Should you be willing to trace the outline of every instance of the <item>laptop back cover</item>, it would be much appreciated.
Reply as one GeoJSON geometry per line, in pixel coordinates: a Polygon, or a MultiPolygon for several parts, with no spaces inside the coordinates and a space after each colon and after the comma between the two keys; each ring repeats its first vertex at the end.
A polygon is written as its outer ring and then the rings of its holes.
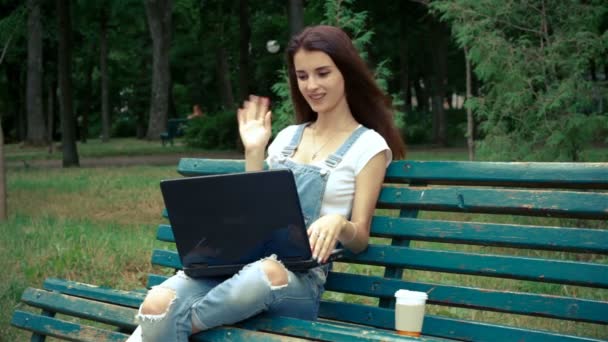
{"type": "Polygon", "coordinates": [[[243,265],[257,260],[272,253],[285,263],[311,259],[311,253],[295,184],[291,170],[278,170],[183,178],[161,181],[161,189],[172,227],[183,268],[198,267],[210,267],[214,269],[212,274],[221,274],[221,267],[226,265],[227,273],[234,272],[235,265],[243,265]]]}

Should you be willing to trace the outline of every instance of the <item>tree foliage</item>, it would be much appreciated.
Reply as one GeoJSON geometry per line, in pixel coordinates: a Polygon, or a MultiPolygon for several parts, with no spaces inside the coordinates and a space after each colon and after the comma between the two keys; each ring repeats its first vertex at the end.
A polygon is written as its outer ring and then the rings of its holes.
{"type": "Polygon", "coordinates": [[[486,138],[478,144],[480,156],[490,159],[527,160],[580,160],[582,149],[608,128],[608,118],[605,104],[608,84],[596,81],[590,73],[591,64],[595,61],[603,61],[608,51],[608,32],[600,30],[601,19],[606,18],[608,7],[601,1],[582,1],[576,0],[550,1],[538,0],[534,1],[455,0],[433,2],[430,6],[451,24],[456,39],[461,47],[469,46],[469,57],[473,64],[476,75],[484,84],[479,95],[467,103],[481,122],[481,128],[486,138]]]}
{"type": "MultiPolygon", "coordinates": [[[[2,62],[7,56],[11,54],[11,46],[19,46],[17,41],[20,39],[25,41],[27,32],[26,28],[27,20],[27,5],[24,3],[19,5],[10,13],[7,16],[0,19],[0,62],[2,62]]],[[[12,55],[17,55],[13,51],[12,55]]],[[[21,48],[25,50],[25,47],[21,48]]]]}
{"type": "MultiPolygon", "coordinates": [[[[607,39],[608,17],[605,3],[598,0],[532,1],[465,0],[403,1],[305,0],[303,4],[303,25],[330,24],[342,27],[352,35],[359,50],[373,70],[380,86],[393,97],[395,107],[405,113],[396,115],[398,123],[405,121],[402,131],[408,143],[430,143],[439,120],[433,109],[465,91],[465,68],[463,46],[469,46],[469,60],[475,68],[472,90],[477,97],[468,103],[482,128],[476,134],[486,158],[528,160],[533,159],[556,160],[580,158],[580,151],[589,143],[607,135],[606,122],[607,39]],[[451,30],[436,30],[439,15],[451,26],[451,30]],[[439,92],[437,80],[444,82],[439,92]]],[[[272,0],[173,0],[171,32],[171,44],[167,49],[170,69],[166,113],[169,118],[187,116],[195,103],[200,105],[209,119],[208,132],[232,132],[222,126],[236,127],[231,102],[238,104],[248,92],[271,97],[274,132],[293,122],[293,116],[283,53],[268,53],[265,44],[275,39],[283,50],[290,35],[288,2],[272,0]],[[250,36],[245,38],[240,29],[245,16],[250,28],[250,36]],[[247,4],[248,15],[239,17],[242,5],[247,4]],[[247,57],[247,65],[239,63],[242,55],[247,57]]],[[[145,136],[150,119],[153,49],[144,2],[139,0],[72,1],[72,65],[74,118],[83,118],[80,133],[96,139],[102,132],[102,112],[109,111],[112,136],[145,136]],[[107,62],[102,68],[100,46],[107,46],[107,62]],[[102,92],[102,78],[107,85],[102,92]]],[[[8,45],[0,69],[0,110],[6,141],[18,142],[25,140],[28,123],[26,108],[27,11],[24,0],[0,0],[0,48],[8,45]]],[[[57,95],[58,35],[55,2],[41,1],[43,43],[43,105],[48,133],[57,141],[61,135],[57,95]]],[[[449,143],[464,144],[465,112],[460,108],[448,108],[445,114],[449,143]]],[[[225,139],[216,147],[234,145],[230,134],[217,134],[225,139]]],[[[211,135],[198,133],[198,139],[207,139],[211,135]]]]}

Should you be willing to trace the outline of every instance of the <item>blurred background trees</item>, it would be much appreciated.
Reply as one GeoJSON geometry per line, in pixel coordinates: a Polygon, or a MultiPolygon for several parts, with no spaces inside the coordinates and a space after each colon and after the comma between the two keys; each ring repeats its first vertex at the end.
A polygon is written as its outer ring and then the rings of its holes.
{"type": "Polygon", "coordinates": [[[237,148],[235,109],[250,92],[271,97],[277,130],[290,122],[291,117],[284,71],[284,49],[290,35],[308,24],[331,23],[345,27],[360,43],[361,51],[388,93],[392,94],[404,136],[409,145],[466,146],[467,118],[464,102],[467,82],[465,52],[471,66],[470,85],[471,135],[479,148],[478,158],[499,160],[581,160],[580,150],[591,144],[607,142],[608,6],[605,1],[589,0],[506,2],[495,0],[396,1],[298,0],[138,0],[68,1],[69,27],[62,25],[61,1],[0,0],[0,111],[5,142],[38,145],[60,140],[64,155],[70,152],[71,141],[123,137],[158,139],[169,118],[186,118],[194,104],[200,104],[206,117],[191,122],[185,142],[205,148],[237,148]],[[71,82],[71,104],[65,99],[64,82],[71,82]],[[61,78],[62,71],[67,71],[69,80],[61,78]]]}
{"type": "Polygon", "coordinates": [[[607,125],[606,114],[608,34],[608,4],[604,1],[581,1],[577,0],[508,2],[498,1],[455,0],[431,3],[432,8],[452,26],[455,39],[460,47],[469,47],[469,57],[482,84],[480,94],[468,103],[480,122],[480,129],[485,138],[480,144],[480,154],[495,160],[502,160],[506,157],[513,160],[580,160],[582,150],[603,133],[605,138],[607,125]],[[598,65],[604,70],[599,72],[598,65]]]}

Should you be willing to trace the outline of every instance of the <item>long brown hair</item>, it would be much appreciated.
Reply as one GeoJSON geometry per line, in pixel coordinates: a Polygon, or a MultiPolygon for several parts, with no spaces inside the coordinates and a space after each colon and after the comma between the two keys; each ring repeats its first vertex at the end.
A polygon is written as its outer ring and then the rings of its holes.
{"type": "Polygon", "coordinates": [[[287,60],[289,76],[291,97],[295,108],[296,122],[301,123],[316,120],[317,116],[298,89],[294,63],[294,55],[301,49],[308,51],[320,51],[326,53],[332,59],[344,78],[346,98],[347,102],[356,121],[363,125],[376,131],[385,139],[391,150],[395,159],[405,158],[405,146],[399,132],[394,123],[393,116],[392,99],[381,91],[369,69],[354,46],[349,36],[339,28],[331,26],[320,25],[305,28],[302,32],[291,39],[287,48],[287,60]]]}

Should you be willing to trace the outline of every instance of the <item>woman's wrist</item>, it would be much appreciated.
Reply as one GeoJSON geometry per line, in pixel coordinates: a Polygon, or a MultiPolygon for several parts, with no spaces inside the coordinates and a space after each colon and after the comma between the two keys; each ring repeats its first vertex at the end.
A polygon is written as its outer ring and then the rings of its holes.
{"type": "Polygon", "coordinates": [[[263,148],[256,148],[254,149],[246,149],[245,152],[246,171],[255,171],[262,170],[263,166],[265,151],[263,148]]]}
{"type": "Polygon", "coordinates": [[[357,230],[355,224],[350,221],[345,219],[345,222],[342,229],[340,242],[344,245],[348,244],[353,241],[354,241],[357,235],[357,230]]]}

